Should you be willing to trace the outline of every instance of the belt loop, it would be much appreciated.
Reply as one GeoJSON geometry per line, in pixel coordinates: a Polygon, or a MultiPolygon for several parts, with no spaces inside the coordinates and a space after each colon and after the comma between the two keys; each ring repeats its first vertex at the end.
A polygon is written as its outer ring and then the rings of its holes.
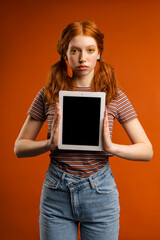
{"type": "Polygon", "coordinates": [[[92,189],[95,189],[96,184],[94,183],[91,177],[88,178],[88,179],[90,183],[92,189]]]}
{"type": "Polygon", "coordinates": [[[66,174],[65,171],[62,175],[62,176],[60,180],[62,182],[63,182],[66,174]]]}

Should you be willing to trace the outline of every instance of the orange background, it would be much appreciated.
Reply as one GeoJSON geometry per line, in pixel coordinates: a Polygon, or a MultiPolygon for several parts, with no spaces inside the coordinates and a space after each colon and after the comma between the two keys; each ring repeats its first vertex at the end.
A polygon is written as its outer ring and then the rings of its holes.
{"type": "MultiPolygon", "coordinates": [[[[69,23],[76,20],[91,20],[96,22],[100,29],[105,35],[103,58],[115,67],[118,80],[130,99],[139,115],[139,119],[152,143],[154,150],[154,157],[150,163],[128,161],[115,157],[110,160],[113,171],[120,195],[121,214],[120,219],[120,240],[160,240],[160,188],[159,133],[159,120],[160,114],[159,110],[160,74],[160,16],[159,12],[160,2],[153,0],[126,1],[122,0],[107,1],[63,0],[59,1],[49,0],[22,0],[1,0],[1,56],[0,61],[1,71],[0,90],[1,104],[1,158],[0,165],[1,169],[0,180],[1,193],[0,200],[0,240],[18,240],[39,239],[39,229],[38,225],[39,205],[42,184],[49,162],[48,153],[34,158],[17,159],[13,152],[14,142],[25,120],[27,111],[36,93],[45,83],[48,70],[51,65],[59,59],[56,49],[56,44],[61,30],[69,23]]],[[[130,143],[120,124],[116,122],[114,127],[113,142],[125,144],[130,143]]],[[[47,134],[45,125],[38,138],[45,139],[47,134]]]]}

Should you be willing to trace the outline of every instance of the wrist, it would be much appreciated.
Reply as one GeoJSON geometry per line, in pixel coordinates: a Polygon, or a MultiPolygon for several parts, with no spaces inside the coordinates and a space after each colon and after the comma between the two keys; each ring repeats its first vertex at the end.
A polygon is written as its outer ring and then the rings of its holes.
{"type": "Polygon", "coordinates": [[[115,155],[116,151],[116,147],[114,146],[117,146],[113,143],[112,143],[104,149],[106,150],[104,151],[108,151],[107,152],[112,154],[115,155]]]}
{"type": "Polygon", "coordinates": [[[57,146],[56,147],[51,138],[47,140],[47,142],[46,146],[48,149],[48,151],[55,150],[57,146]]]}
{"type": "Polygon", "coordinates": [[[51,149],[51,144],[52,146],[51,139],[47,139],[46,142],[46,148],[49,152],[51,149]]]}

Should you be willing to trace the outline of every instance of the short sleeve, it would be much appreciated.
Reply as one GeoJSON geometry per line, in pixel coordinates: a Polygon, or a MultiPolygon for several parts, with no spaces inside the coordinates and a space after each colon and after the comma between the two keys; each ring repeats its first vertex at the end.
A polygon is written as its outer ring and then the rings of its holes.
{"type": "Polygon", "coordinates": [[[29,115],[35,119],[35,120],[44,121],[46,120],[45,111],[44,107],[45,109],[44,95],[44,88],[46,87],[43,88],[38,92],[31,105],[27,113],[29,115]]]}
{"type": "Polygon", "coordinates": [[[122,123],[128,120],[130,120],[134,118],[137,118],[138,116],[133,106],[128,98],[125,93],[121,90],[119,90],[118,93],[119,94],[117,98],[117,115],[116,117],[119,122],[122,123]]]}

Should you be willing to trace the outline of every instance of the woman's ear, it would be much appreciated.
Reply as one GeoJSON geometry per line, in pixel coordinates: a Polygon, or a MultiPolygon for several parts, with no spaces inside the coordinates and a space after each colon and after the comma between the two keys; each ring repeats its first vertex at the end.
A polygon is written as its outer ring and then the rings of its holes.
{"type": "Polygon", "coordinates": [[[100,54],[99,52],[97,60],[100,59],[100,54]]]}

